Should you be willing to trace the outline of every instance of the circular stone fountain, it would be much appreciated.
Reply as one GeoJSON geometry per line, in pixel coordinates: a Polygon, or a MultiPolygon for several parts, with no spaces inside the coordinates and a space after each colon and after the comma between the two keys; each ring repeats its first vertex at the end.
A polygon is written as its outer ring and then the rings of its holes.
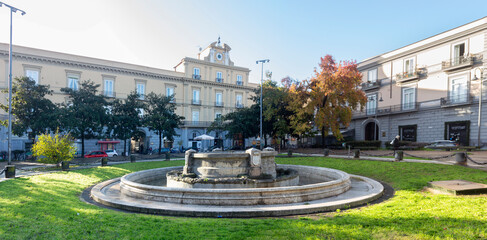
{"type": "Polygon", "coordinates": [[[339,170],[317,167],[290,165],[276,165],[274,159],[277,154],[274,150],[269,148],[262,151],[255,149],[250,149],[245,152],[225,152],[197,153],[193,150],[186,151],[184,167],[171,167],[147,170],[133,173],[101,183],[92,188],[91,196],[95,201],[105,205],[126,210],[147,213],[184,216],[213,217],[249,217],[276,216],[313,213],[333,210],[361,205],[381,197],[384,187],[376,181],[365,177],[351,175],[339,170]]]}

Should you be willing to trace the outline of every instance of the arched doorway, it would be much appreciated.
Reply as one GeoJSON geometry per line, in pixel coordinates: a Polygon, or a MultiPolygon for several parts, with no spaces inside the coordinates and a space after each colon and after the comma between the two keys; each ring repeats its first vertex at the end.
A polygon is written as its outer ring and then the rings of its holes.
{"type": "Polygon", "coordinates": [[[365,129],[365,140],[370,141],[374,140],[378,140],[379,138],[379,126],[374,122],[370,122],[366,124],[365,129]]]}

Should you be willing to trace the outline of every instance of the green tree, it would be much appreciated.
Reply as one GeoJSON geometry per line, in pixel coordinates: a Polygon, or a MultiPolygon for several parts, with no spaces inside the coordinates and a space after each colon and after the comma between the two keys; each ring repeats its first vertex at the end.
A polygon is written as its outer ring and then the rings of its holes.
{"type": "Polygon", "coordinates": [[[124,152],[127,153],[127,140],[135,136],[138,128],[142,125],[142,119],[140,115],[140,111],[145,108],[145,103],[139,99],[140,95],[136,92],[132,91],[127,97],[126,99],[118,99],[114,100],[111,104],[110,118],[110,122],[108,125],[108,131],[116,138],[124,140],[124,152]]]}
{"type": "MultiPolygon", "coordinates": [[[[267,135],[281,140],[285,139],[285,135],[291,133],[291,129],[289,127],[289,122],[292,112],[287,109],[289,102],[288,92],[286,88],[277,86],[277,83],[268,79],[263,84],[263,108],[262,112],[263,118],[263,137],[267,143],[267,135]]],[[[255,89],[255,95],[251,98],[254,102],[255,108],[260,108],[260,88],[255,89]]]]}
{"type": "Polygon", "coordinates": [[[71,161],[76,151],[74,144],[74,140],[69,134],[63,135],[59,134],[59,130],[57,130],[54,135],[46,133],[39,136],[37,142],[33,145],[32,150],[33,156],[38,157],[38,161],[45,163],[58,164],[64,161],[71,161]]]}
{"type": "Polygon", "coordinates": [[[147,95],[147,99],[146,112],[144,116],[144,125],[157,134],[159,138],[159,154],[161,154],[162,142],[162,136],[166,137],[167,141],[174,141],[174,136],[177,136],[175,129],[182,125],[182,121],[185,117],[180,116],[175,113],[176,107],[173,101],[173,96],[165,96],[161,94],[156,94],[152,92],[147,95]]]}
{"type": "MultiPolygon", "coordinates": [[[[227,131],[227,136],[230,137],[241,134],[244,139],[251,137],[256,137],[259,133],[259,128],[255,126],[259,126],[259,106],[255,104],[250,107],[245,107],[238,110],[227,114],[222,117],[221,122],[214,122],[214,126],[210,128],[211,130],[220,129],[227,131]]],[[[243,146],[245,149],[245,140],[243,146]]]]}
{"type": "Polygon", "coordinates": [[[81,139],[82,151],[82,156],[84,156],[85,150],[85,139],[90,139],[106,135],[103,128],[108,121],[107,110],[107,103],[104,96],[100,95],[97,95],[97,89],[100,85],[88,80],[81,82],[79,90],[75,90],[70,88],[62,88],[61,91],[67,94],[69,99],[67,103],[62,104],[63,108],[61,110],[61,117],[64,129],[68,130],[76,138],[81,139]]]}
{"type": "Polygon", "coordinates": [[[314,119],[313,112],[308,111],[305,107],[309,100],[309,93],[307,89],[308,80],[301,81],[297,81],[287,77],[281,80],[283,86],[288,92],[288,101],[287,110],[291,112],[291,114],[289,117],[289,127],[291,131],[292,136],[296,137],[300,140],[305,137],[310,137],[315,135],[314,126],[312,123],[314,119]]]}
{"type": "MultiPolygon", "coordinates": [[[[58,107],[45,97],[48,95],[52,95],[52,90],[49,90],[49,86],[36,84],[34,81],[27,77],[22,77],[20,78],[15,78],[12,87],[12,114],[15,116],[12,120],[12,133],[16,135],[21,136],[30,129],[29,138],[34,140],[36,135],[42,134],[47,130],[52,130],[57,128],[59,123],[56,115],[58,107]]],[[[8,104],[0,104],[0,106],[4,111],[8,112],[8,104]]],[[[6,127],[8,127],[8,119],[0,123],[6,127]]],[[[8,94],[8,89],[1,91],[8,94]]]]}

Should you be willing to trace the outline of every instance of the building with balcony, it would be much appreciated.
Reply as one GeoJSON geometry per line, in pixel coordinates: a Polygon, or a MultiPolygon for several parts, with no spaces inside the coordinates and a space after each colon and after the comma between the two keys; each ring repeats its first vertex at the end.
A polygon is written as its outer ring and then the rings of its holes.
{"type": "Polygon", "coordinates": [[[354,112],[349,129],[355,133],[355,140],[370,140],[391,141],[396,135],[400,135],[402,140],[417,142],[430,142],[443,139],[455,139],[462,145],[469,146],[485,145],[487,141],[487,72],[482,70],[487,67],[486,59],[487,43],[487,17],[478,20],[383,54],[362,61],[357,65],[363,76],[362,90],[366,93],[368,101],[363,112],[354,112]]]}
{"type": "MultiPolygon", "coordinates": [[[[13,46],[13,77],[28,76],[39,84],[50,85],[50,89],[54,90],[54,95],[50,97],[53,102],[58,103],[66,101],[66,95],[59,90],[66,87],[77,89],[80,81],[90,80],[100,85],[99,92],[109,98],[125,98],[132,91],[137,91],[141,96],[142,101],[149,92],[174,96],[174,102],[177,106],[176,113],[185,117],[183,124],[177,131],[179,135],[171,145],[175,147],[199,147],[200,142],[193,141],[194,137],[207,133],[206,129],[216,117],[234,111],[241,106],[250,106],[253,102],[249,99],[257,85],[249,82],[249,68],[235,66],[230,59],[230,47],[226,44],[221,45],[219,41],[211,44],[194,58],[185,57],[173,70],[167,70],[75,55],[17,46],[13,46]]],[[[0,89],[8,89],[8,44],[0,44],[0,89]]],[[[158,136],[145,128],[140,128],[143,138],[139,141],[133,142],[131,147],[133,151],[143,145],[145,149],[158,147],[158,136]]],[[[27,138],[23,136],[14,136],[12,140],[13,149],[24,149],[27,138]]],[[[99,144],[107,139],[94,139],[85,142],[86,151],[101,149],[99,144]]],[[[0,128],[0,151],[7,151],[7,136],[5,127],[0,128]]],[[[1,93],[0,101],[6,103],[7,94],[1,93]]],[[[3,111],[0,115],[2,120],[8,117],[3,111]]],[[[233,142],[229,139],[223,143],[228,146],[233,142]]],[[[114,146],[121,150],[123,146],[114,146]]]]}

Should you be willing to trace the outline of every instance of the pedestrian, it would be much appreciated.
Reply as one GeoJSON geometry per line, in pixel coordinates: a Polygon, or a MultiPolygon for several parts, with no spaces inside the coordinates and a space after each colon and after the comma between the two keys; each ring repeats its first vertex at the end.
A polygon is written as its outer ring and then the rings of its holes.
{"type": "Polygon", "coordinates": [[[392,145],[394,151],[394,155],[397,149],[398,150],[400,145],[399,140],[400,140],[400,136],[398,134],[391,142],[390,144],[392,145]]]}

